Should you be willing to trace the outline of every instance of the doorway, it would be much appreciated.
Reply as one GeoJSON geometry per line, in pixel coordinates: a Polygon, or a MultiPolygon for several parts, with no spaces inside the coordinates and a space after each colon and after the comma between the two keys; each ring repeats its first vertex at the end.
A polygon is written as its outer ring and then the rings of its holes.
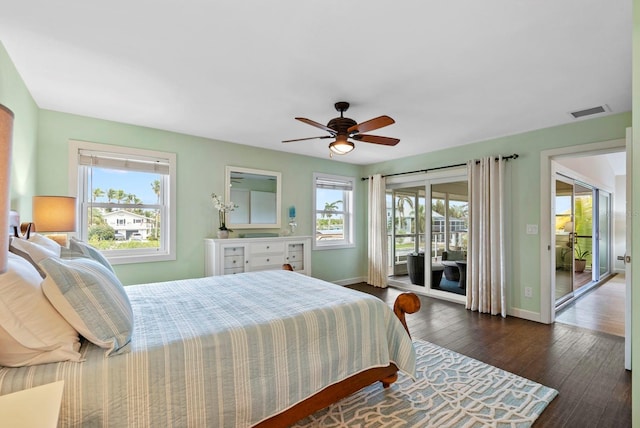
{"type": "MultiPolygon", "coordinates": [[[[553,214],[551,221],[552,244],[549,248],[552,256],[552,315],[563,313],[585,294],[603,284],[615,274],[624,272],[624,266],[614,260],[620,251],[624,252],[625,244],[624,232],[625,228],[625,152],[608,150],[597,152],[568,154],[550,158],[552,181],[551,210],[553,214]]],[[[621,314],[612,314],[614,318],[621,314]]]]}

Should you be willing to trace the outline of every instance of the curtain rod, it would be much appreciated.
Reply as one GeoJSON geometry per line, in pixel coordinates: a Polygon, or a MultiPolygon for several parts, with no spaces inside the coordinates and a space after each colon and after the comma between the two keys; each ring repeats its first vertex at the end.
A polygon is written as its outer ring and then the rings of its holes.
{"type": "MultiPolygon", "coordinates": [[[[410,174],[421,173],[425,173],[431,171],[450,168],[465,166],[468,164],[466,163],[462,163],[458,164],[444,166],[430,168],[419,170],[409,171],[405,172],[395,173],[382,175],[382,177],[386,177],[403,175],[410,174]]],[[[503,156],[502,159],[506,161],[510,159],[516,159],[520,156],[517,154],[511,154],[513,155],[503,156]]],[[[361,180],[364,181],[369,179],[369,177],[362,177],[361,180]]],[[[477,164],[480,161],[476,161],[477,164]]]]}

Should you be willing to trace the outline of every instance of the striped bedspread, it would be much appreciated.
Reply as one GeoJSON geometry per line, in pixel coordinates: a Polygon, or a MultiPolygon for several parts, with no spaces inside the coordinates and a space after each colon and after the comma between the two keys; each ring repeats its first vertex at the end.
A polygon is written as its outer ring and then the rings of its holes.
{"type": "Polygon", "coordinates": [[[0,395],[62,379],[65,383],[59,426],[160,427],[245,427],[253,425],[292,406],[328,386],[368,368],[386,366],[391,361],[411,376],[415,370],[415,356],[412,344],[393,312],[379,299],[293,272],[283,271],[260,272],[174,281],[125,287],[134,309],[135,327],[128,353],[104,358],[104,350],[86,342],[82,345],[83,363],[66,362],[19,368],[0,368],[0,395]]]}

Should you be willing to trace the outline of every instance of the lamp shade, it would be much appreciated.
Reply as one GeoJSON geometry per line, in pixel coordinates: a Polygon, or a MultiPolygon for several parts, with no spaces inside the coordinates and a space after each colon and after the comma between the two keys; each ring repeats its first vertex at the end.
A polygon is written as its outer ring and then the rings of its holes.
{"type": "Polygon", "coordinates": [[[9,183],[10,179],[11,151],[14,113],[0,103],[0,244],[3,246],[0,249],[0,273],[5,272],[8,258],[9,215],[10,208],[9,206],[10,200],[9,196],[10,192],[10,187],[9,183]]]}
{"type": "Polygon", "coordinates": [[[76,230],[76,198],[63,196],[34,196],[32,201],[33,219],[35,226],[35,230],[39,232],[71,232],[76,230]]]}

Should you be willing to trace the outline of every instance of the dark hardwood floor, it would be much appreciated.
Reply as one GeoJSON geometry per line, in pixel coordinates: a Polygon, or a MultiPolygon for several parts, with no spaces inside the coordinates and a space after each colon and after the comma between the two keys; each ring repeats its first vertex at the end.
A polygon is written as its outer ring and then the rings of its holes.
{"type": "MultiPolygon", "coordinates": [[[[547,325],[512,317],[504,318],[468,311],[461,305],[421,296],[421,311],[406,318],[412,337],[428,341],[535,381],[558,390],[560,394],[550,403],[533,427],[631,427],[631,373],[624,369],[624,338],[560,323],[547,325]]],[[[349,287],[377,296],[391,305],[400,291],[394,288],[380,289],[361,283],[349,287]]]]}

